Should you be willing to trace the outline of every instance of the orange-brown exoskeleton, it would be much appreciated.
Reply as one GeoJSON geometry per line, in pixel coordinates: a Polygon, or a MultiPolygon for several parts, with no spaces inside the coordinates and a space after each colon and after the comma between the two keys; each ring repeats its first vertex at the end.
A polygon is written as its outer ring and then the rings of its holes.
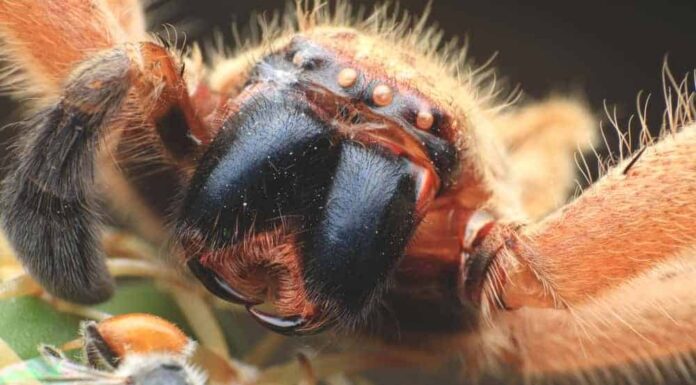
{"type": "Polygon", "coordinates": [[[195,348],[195,343],[189,339],[174,325],[158,317],[147,314],[127,314],[106,319],[100,322],[86,321],[81,324],[82,342],[82,349],[87,361],[84,365],[73,361],[51,346],[43,345],[38,348],[45,365],[23,362],[0,369],[0,381],[4,384],[51,383],[67,385],[88,384],[101,385],[156,385],[160,384],[181,385],[203,385],[207,383],[205,374],[189,363],[189,359],[195,348]]]}
{"type": "Polygon", "coordinates": [[[82,331],[87,359],[93,366],[105,365],[113,369],[117,367],[125,356],[136,354],[168,353],[173,355],[188,356],[192,352],[194,343],[177,327],[164,319],[152,315],[135,313],[111,317],[100,322],[86,321],[82,323],[82,331]]]}
{"type": "Polygon", "coordinates": [[[483,74],[467,66],[450,44],[441,49],[438,32],[418,22],[389,17],[385,7],[365,21],[352,21],[341,4],[333,15],[327,8],[300,9],[279,28],[269,28],[262,45],[246,47],[206,68],[195,55],[184,56],[146,36],[136,0],[22,2],[0,1],[0,30],[7,59],[14,64],[8,86],[16,93],[33,96],[37,113],[25,121],[27,137],[1,199],[4,230],[29,272],[53,294],[73,301],[89,303],[105,300],[113,292],[97,240],[96,194],[101,191],[147,239],[163,239],[165,218],[170,218],[176,254],[214,295],[246,306],[252,316],[271,329],[286,334],[305,334],[327,329],[398,343],[436,346],[460,354],[468,367],[494,373],[504,365],[529,378],[660,381],[670,378],[693,380],[696,374],[691,356],[696,346],[696,304],[691,293],[696,272],[696,156],[696,131],[690,125],[693,99],[681,95],[668,135],[619,163],[584,194],[563,207],[574,177],[573,151],[589,148],[594,138],[593,119],[581,104],[565,98],[501,109],[483,74]],[[159,174],[137,172],[156,160],[165,166],[159,174]],[[258,309],[265,301],[273,312],[258,309]]]}

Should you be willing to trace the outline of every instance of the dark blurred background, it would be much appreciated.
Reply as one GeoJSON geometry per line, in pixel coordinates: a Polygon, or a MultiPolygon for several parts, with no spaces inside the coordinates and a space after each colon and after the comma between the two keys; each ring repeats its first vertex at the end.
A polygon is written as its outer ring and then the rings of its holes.
{"type": "MultiPolygon", "coordinates": [[[[663,110],[661,68],[666,57],[675,76],[679,79],[696,68],[696,1],[682,2],[652,1],[639,2],[587,0],[583,1],[449,0],[433,0],[431,20],[443,28],[447,37],[470,38],[470,57],[477,63],[483,63],[493,55],[498,54],[493,63],[499,75],[506,79],[509,85],[521,87],[527,98],[542,98],[552,92],[570,92],[584,95],[606,127],[607,123],[603,110],[603,103],[616,108],[622,127],[626,128],[629,116],[635,113],[636,96],[640,90],[653,94],[648,115],[654,129],[659,126],[663,110]]],[[[248,25],[252,14],[269,14],[285,7],[287,0],[234,1],[230,0],[145,0],[151,30],[160,30],[163,23],[172,23],[187,34],[189,40],[210,41],[215,31],[230,37],[232,21],[243,27],[248,25]]],[[[6,98],[0,98],[0,125],[17,119],[14,102],[6,98]]],[[[427,2],[416,0],[400,0],[401,7],[416,15],[420,15],[427,2]]],[[[12,129],[0,132],[0,142],[9,143],[12,129]]],[[[375,2],[357,0],[352,3],[371,8],[375,2]]],[[[5,147],[0,145],[0,155],[6,155],[5,147]]],[[[610,143],[616,141],[611,130],[610,143]]]]}

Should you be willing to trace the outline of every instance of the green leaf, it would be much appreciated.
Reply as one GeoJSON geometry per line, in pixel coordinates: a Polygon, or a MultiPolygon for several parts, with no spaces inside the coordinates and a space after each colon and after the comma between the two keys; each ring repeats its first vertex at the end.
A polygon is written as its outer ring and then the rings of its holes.
{"type": "Polygon", "coordinates": [[[24,360],[38,355],[37,348],[41,343],[53,345],[60,345],[76,338],[80,319],[75,316],[58,312],[45,302],[38,298],[30,297],[22,297],[9,300],[0,301],[0,337],[24,360]]]}
{"type": "Polygon", "coordinates": [[[96,306],[95,309],[114,315],[130,313],[147,313],[159,316],[170,321],[180,327],[187,335],[191,335],[192,331],[186,321],[185,317],[179,309],[176,303],[166,291],[158,288],[152,281],[142,280],[127,280],[119,282],[119,286],[113,298],[106,303],[96,306]]]}
{"type": "MultiPolygon", "coordinates": [[[[0,301],[0,336],[23,360],[37,356],[37,347],[41,344],[46,344],[59,346],[78,337],[79,324],[82,319],[78,316],[57,311],[49,304],[36,297],[21,297],[8,300],[0,301]]],[[[141,280],[127,280],[119,283],[115,296],[109,301],[94,308],[113,315],[138,312],[154,314],[166,319],[178,325],[186,334],[191,335],[192,331],[173,299],[164,291],[157,288],[151,281],[141,280]]]]}

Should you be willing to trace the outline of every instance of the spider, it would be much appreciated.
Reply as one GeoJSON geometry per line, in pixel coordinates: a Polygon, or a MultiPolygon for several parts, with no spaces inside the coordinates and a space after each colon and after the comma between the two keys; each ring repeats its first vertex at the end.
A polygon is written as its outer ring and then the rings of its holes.
{"type": "Polygon", "coordinates": [[[39,353],[46,365],[38,365],[32,362],[22,362],[0,371],[0,380],[5,384],[29,383],[39,381],[47,383],[78,384],[87,382],[94,384],[160,384],[203,385],[208,383],[206,375],[188,362],[196,347],[196,343],[189,339],[174,325],[160,318],[146,314],[128,314],[110,318],[99,323],[92,321],[86,321],[81,324],[80,333],[83,337],[82,353],[86,358],[88,366],[71,361],[62,352],[48,345],[39,346],[39,353]]]}
{"type": "Polygon", "coordinates": [[[282,21],[264,24],[264,38],[206,66],[196,48],[185,53],[147,34],[137,0],[59,0],[44,2],[0,1],[0,28],[5,56],[12,65],[5,85],[18,96],[31,96],[32,115],[21,123],[27,132],[15,167],[2,192],[3,229],[28,271],[52,294],[74,302],[93,303],[105,300],[114,291],[98,241],[100,197],[127,224],[152,241],[172,240],[172,252],[212,294],[243,306],[263,325],[283,334],[300,335],[331,329],[340,334],[459,355],[470,372],[499,373],[505,366],[526,380],[544,379],[614,381],[693,381],[696,338],[694,219],[696,215],[696,131],[692,125],[693,99],[681,91],[660,140],[647,140],[642,149],[622,158],[590,188],[569,203],[564,202],[574,184],[574,151],[589,149],[596,137],[592,116],[583,104],[568,97],[508,106],[496,96],[496,88],[487,72],[468,66],[456,45],[440,43],[441,34],[422,20],[401,19],[384,6],[364,20],[352,20],[347,4],[325,7],[302,4],[282,21]]]}

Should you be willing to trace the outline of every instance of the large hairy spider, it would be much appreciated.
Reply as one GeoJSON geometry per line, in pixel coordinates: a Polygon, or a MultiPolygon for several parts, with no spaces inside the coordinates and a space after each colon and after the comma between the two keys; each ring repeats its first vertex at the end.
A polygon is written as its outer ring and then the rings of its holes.
{"type": "Polygon", "coordinates": [[[74,302],[95,303],[110,297],[113,288],[98,241],[98,196],[104,196],[124,222],[155,242],[171,233],[173,252],[214,295],[246,306],[250,314],[273,331],[296,335],[328,329],[387,342],[446,350],[461,355],[467,367],[494,374],[501,364],[520,372],[520,378],[551,378],[613,381],[681,379],[693,381],[696,374],[692,353],[696,348],[696,304],[693,293],[696,270],[696,131],[692,124],[692,99],[682,94],[664,136],[619,162],[580,197],[563,206],[574,179],[574,151],[588,149],[595,137],[592,117],[580,103],[566,98],[502,109],[483,73],[466,65],[454,46],[439,44],[440,34],[423,23],[391,16],[385,7],[364,21],[352,21],[344,7],[302,7],[277,26],[267,26],[264,40],[206,68],[196,50],[184,54],[148,35],[136,0],[57,0],[41,2],[0,0],[0,34],[6,59],[14,65],[6,83],[17,95],[32,97],[33,116],[23,122],[27,136],[2,193],[3,227],[25,267],[50,293],[74,302]]]}

